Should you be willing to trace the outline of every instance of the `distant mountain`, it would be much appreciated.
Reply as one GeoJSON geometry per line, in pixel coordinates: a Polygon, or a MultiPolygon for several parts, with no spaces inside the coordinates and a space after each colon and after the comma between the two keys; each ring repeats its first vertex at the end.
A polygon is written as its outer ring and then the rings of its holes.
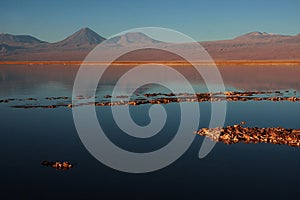
{"type": "Polygon", "coordinates": [[[291,40],[295,39],[295,36],[284,35],[268,33],[264,32],[253,32],[234,38],[234,41],[238,42],[249,43],[277,43],[288,42],[292,42],[289,40],[293,39],[291,40]]]}
{"type": "Polygon", "coordinates": [[[161,43],[160,41],[152,39],[152,38],[143,33],[139,32],[130,32],[120,36],[116,36],[107,40],[103,42],[103,44],[113,46],[119,46],[136,45],[145,45],[157,43],[161,43]]]}
{"type": "Polygon", "coordinates": [[[0,34],[0,44],[4,44],[12,46],[20,46],[24,45],[29,46],[34,46],[42,44],[47,43],[47,42],[42,41],[35,38],[31,36],[27,35],[19,35],[3,34],[4,33],[0,34]]]}
{"type": "Polygon", "coordinates": [[[63,40],[55,43],[50,43],[39,40],[31,36],[24,35],[20,36],[19,35],[1,34],[0,39],[0,60],[60,60],[83,60],[88,53],[97,45],[106,39],[95,32],[88,28],[83,28],[63,40]]]}
{"type": "Polygon", "coordinates": [[[59,42],[55,43],[52,44],[53,47],[70,48],[74,49],[75,48],[91,48],[95,46],[105,40],[105,38],[99,35],[95,32],[88,28],[83,28],[81,29],[65,39],[59,42]]]}
{"type": "Polygon", "coordinates": [[[0,45],[5,45],[13,47],[20,47],[24,48],[31,47],[39,46],[43,44],[47,44],[48,43],[40,40],[38,40],[38,39],[28,35],[19,35],[3,34],[4,33],[0,34],[0,45]]]}
{"type": "Polygon", "coordinates": [[[199,43],[204,46],[209,53],[213,59],[226,60],[239,60],[246,59],[250,60],[254,59],[261,60],[269,60],[273,59],[275,60],[296,59],[300,59],[300,39],[299,35],[293,36],[274,34],[263,32],[252,32],[237,37],[233,39],[229,40],[213,41],[203,42],[199,43]]]}
{"type": "MultiPolygon", "coordinates": [[[[83,28],[63,40],[55,43],[48,43],[37,39],[31,36],[23,35],[0,34],[0,60],[5,61],[24,60],[22,61],[39,60],[51,60],[80,61],[84,60],[88,53],[97,45],[101,43],[110,47],[107,53],[108,54],[118,48],[130,45],[144,45],[162,43],[165,47],[167,44],[153,39],[145,34],[138,32],[127,33],[107,40],[95,32],[88,28],[83,28]]],[[[274,34],[263,32],[252,32],[237,37],[230,40],[199,42],[207,51],[213,59],[218,60],[300,60],[300,34],[293,36],[274,34]]],[[[145,50],[133,53],[121,58],[127,60],[149,60],[153,59],[158,60],[174,60],[183,59],[165,52],[146,49],[145,50]]],[[[185,44],[180,44],[176,47],[187,49],[193,54],[193,45],[185,44]]]]}
{"type": "Polygon", "coordinates": [[[275,38],[278,39],[283,39],[288,37],[292,37],[291,36],[275,34],[264,32],[251,32],[237,37],[234,39],[239,40],[248,40],[253,39],[251,40],[267,39],[275,38]]]}

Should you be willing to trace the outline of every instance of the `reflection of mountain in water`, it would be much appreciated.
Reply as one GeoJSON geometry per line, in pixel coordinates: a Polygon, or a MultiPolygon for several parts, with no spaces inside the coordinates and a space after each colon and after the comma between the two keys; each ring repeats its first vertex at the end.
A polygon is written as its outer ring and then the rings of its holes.
{"type": "MultiPolygon", "coordinates": [[[[40,88],[47,89],[49,93],[57,94],[60,86],[62,91],[70,91],[68,95],[71,95],[73,84],[78,68],[78,66],[53,66],[49,67],[35,66],[2,66],[0,70],[0,94],[3,98],[12,94],[19,94],[30,93],[30,91],[36,91],[40,88]]],[[[257,67],[253,66],[233,67],[225,66],[227,67],[218,67],[222,75],[226,88],[235,88],[239,90],[249,91],[258,90],[283,90],[294,89],[300,91],[300,84],[299,80],[300,68],[289,66],[283,66],[257,67]]],[[[110,67],[104,75],[99,84],[105,86],[113,86],[116,82],[130,67],[110,67]]],[[[198,85],[198,92],[202,91],[207,92],[206,88],[201,86],[203,80],[196,75],[195,70],[189,67],[173,67],[184,74],[192,84],[198,85]]],[[[148,93],[152,91],[157,91],[162,88],[154,84],[142,87],[136,92],[144,93],[148,93]]]]}

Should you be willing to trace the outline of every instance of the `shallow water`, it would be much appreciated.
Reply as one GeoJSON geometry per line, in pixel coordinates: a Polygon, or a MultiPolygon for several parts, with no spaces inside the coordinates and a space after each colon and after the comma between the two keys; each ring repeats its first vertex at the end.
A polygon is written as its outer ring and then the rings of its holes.
{"type": "MultiPolygon", "coordinates": [[[[300,153],[299,148],[280,145],[264,144],[243,144],[227,145],[218,143],[205,159],[198,159],[199,150],[203,140],[202,136],[197,136],[186,153],[172,164],[161,170],[144,174],[131,174],[117,171],[106,166],[95,159],[85,148],[80,140],[75,128],[72,116],[72,110],[68,107],[52,109],[19,109],[11,107],[12,103],[0,103],[1,141],[1,161],[0,172],[2,180],[0,192],[0,197],[5,198],[31,199],[40,198],[44,199],[63,198],[71,198],[76,199],[93,197],[105,199],[170,199],[197,198],[204,199],[225,198],[238,199],[269,198],[276,199],[297,198],[297,189],[300,182],[300,153]],[[66,171],[59,171],[39,164],[44,160],[51,160],[69,161],[76,164],[74,168],[66,171]]],[[[47,103],[46,97],[71,96],[74,79],[78,68],[73,66],[0,66],[0,99],[35,97],[47,103]]],[[[225,125],[232,125],[246,120],[246,126],[299,128],[300,120],[298,116],[300,112],[300,102],[227,102],[227,113],[225,125]]],[[[300,83],[297,79],[300,74],[300,69],[293,67],[264,67],[240,68],[234,67],[220,68],[227,90],[251,91],[256,90],[288,90],[298,92],[300,83]]],[[[168,115],[166,124],[160,133],[149,139],[139,139],[127,136],[112,121],[110,107],[96,107],[98,118],[104,129],[108,131],[108,137],[116,144],[125,149],[136,152],[147,152],[161,148],[173,138],[178,126],[180,112],[177,104],[172,103],[164,105],[168,115]]],[[[97,95],[101,96],[110,92],[117,77],[128,69],[120,70],[112,69],[98,87],[97,95]]],[[[142,105],[130,108],[132,117],[139,125],[145,125],[149,123],[148,111],[151,105],[142,105]]],[[[199,103],[201,117],[199,128],[208,126],[210,115],[210,102],[199,103]]],[[[191,78],[194,87],[197,92],[207,92],[206,88],[195,79],[192,71],[185,69],[186,76],[191,78]]],[[[160,87],[149,85],[141,89],[141,93],[162,91],[160,87]]]]}

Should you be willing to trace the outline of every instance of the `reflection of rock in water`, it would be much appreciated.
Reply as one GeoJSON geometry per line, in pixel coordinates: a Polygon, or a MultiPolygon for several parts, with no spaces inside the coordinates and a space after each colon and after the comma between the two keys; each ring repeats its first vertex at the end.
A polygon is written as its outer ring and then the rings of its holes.
{"type": "Polygon", "coordinates": [[[269,128],[247,127],[243,127],[240,125],[236,125],[232,126],[228,126],[225,128],[216,127],[218,128],[203,128],[195,132],[195,133],[209,138],[214,141],[218,142],[222,142],[226,144],[233,144],[241,142],[246,143],[263,143],[280,144],[284,144],[289,146],[298,147],[300,146],[300,129],[287,129],[279,127],[275,128],[269,128]]]}
{"type": "Polygon", "coordinates": [[[68,162],[64,161],[65,162],[61,162],[55,161],[57,162],[49,161],[43,161],[41,164],[44,166],[49,166],[58,170],[66,170],[70,169],[74,167],[74,165],[68,162]]]}

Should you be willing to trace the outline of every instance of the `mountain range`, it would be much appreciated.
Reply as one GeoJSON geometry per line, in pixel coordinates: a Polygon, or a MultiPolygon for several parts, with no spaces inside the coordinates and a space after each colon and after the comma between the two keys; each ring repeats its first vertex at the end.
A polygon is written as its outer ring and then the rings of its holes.
{"type": "MultiPolygon", "coordinates": [[[[0,34],[0,61],[36,61],[40,60],[45,61],[82,61],[94,47],[103,42],[103,44],[113,48],[127,45],[128,44],[155,44],[163,42],[155,40],[144,34],[139,32],[129,33],[107,40],[89,28],[83,28],[61,41],[53,43],[42,41],[34,37],[27,35],[22,35],[0,34]]],[[[300,60],[300,34],[294,36],[274,34],[263,32],[251,32],[229,40],[209,41],[200,43],[207,51],[214,60],[300,60]]],[[[179,58],[167,52],[160,52],[158,53],[154,50],[149,49],[143,51],[138,54],[138,59],[143,60],[156,59],[175,60],[179,58]],[[156,57],[152,57],[155,53],[156,57]]],[[[137,59],[129,56],[124,60],[137,59]]]]}

